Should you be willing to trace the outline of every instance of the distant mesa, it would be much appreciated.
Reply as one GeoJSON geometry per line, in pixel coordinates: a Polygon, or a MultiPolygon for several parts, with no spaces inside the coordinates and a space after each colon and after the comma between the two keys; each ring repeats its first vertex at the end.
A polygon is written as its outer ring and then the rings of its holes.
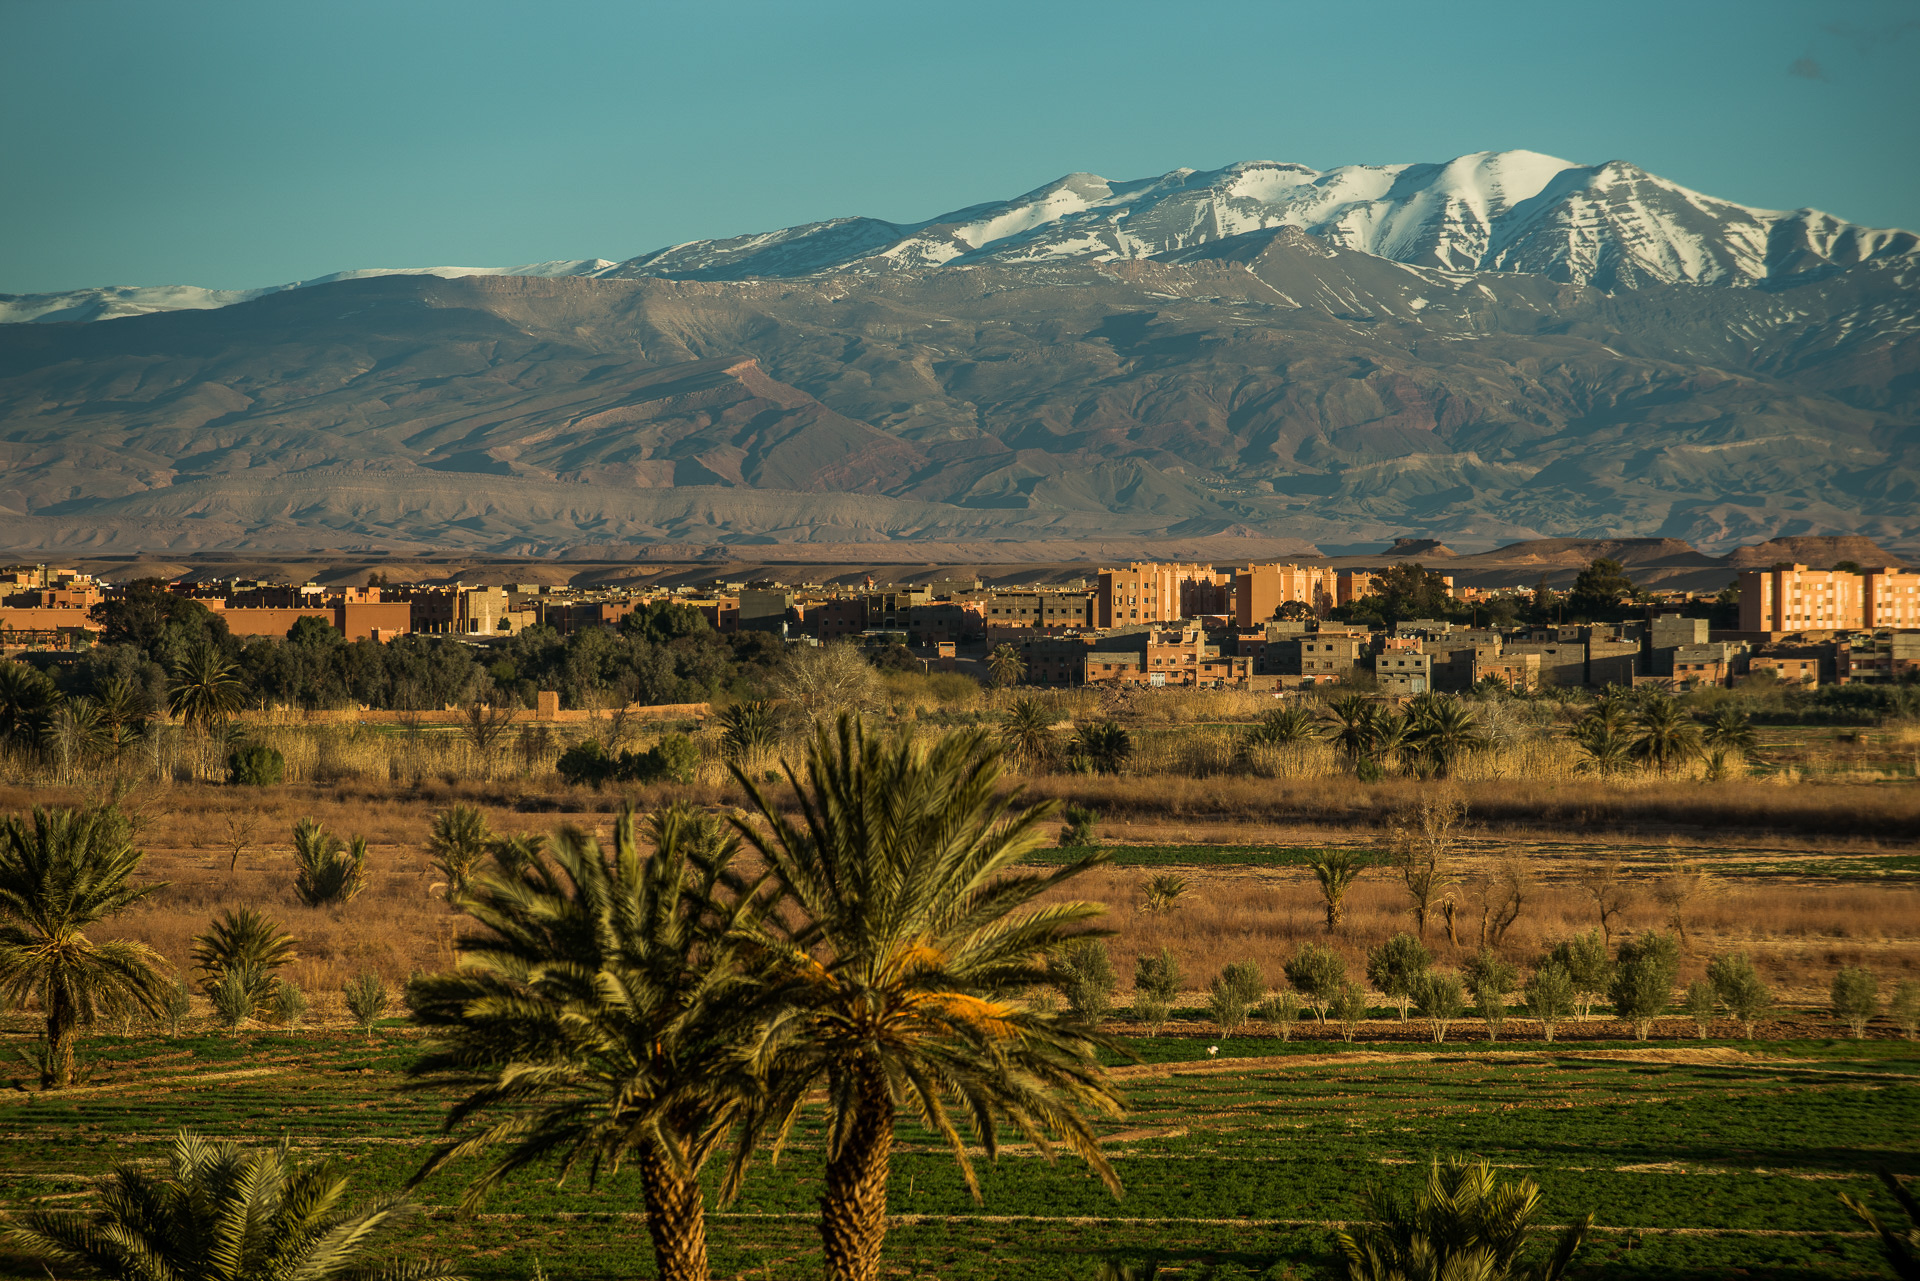
{"type": "Polygon", "coordinates": [[[1429,558],[1452,558],[1459,554],[1438,540],[1429,538],[1400,537],[1395,539],[1385,555],[1395,558],[1422,557],[1429,558]]]}
{"type": "Polygon", "coordinates": [[[1866,569],[1901,565],[1901,560],[1868,537],[1853,535],[1828,536],[1788,536],[1734,549],[1727,562],[1737,568],[1764,568],[1779,562],[1799,563],[1818,568],[1829,568],[1838,561],[1849,560],[1866,569]]]}

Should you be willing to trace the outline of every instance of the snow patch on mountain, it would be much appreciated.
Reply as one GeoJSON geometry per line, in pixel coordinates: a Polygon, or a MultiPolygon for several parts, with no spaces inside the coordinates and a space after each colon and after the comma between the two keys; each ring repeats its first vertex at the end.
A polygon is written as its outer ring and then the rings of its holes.
{"type": "Polygon", "coordinates": [[[618,265],[609,259],[549,261],[504,268],[443,266],[420,268],[384,268],[344,270],[311,279],[247,290],[220,290],[189,286],[112,286],[48,294],[0,295],[0,323],[95,321],[167,311],[218,309],[288,290],[341,281],[399,275],[428,275],[446,278],[473,276],[515,276],[552,277],[597,275],[618,265]]]}

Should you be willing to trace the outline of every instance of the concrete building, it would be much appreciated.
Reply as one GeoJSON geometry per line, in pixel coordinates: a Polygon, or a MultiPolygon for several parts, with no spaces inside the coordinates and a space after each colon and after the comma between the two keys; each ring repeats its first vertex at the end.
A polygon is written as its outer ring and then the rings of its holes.
{"type": "Polygon", "coordinates": [[[1015,639],[1025,632],[1048,634],[1091,629],[1096,625],[1096,593],[1088,591],[1063,592],[1037,591],[990,592],[980,604],[980,615],[990,642],[1015,639]]]}
{"type": "Polygon", "coordinates": [[[1281,608],[1289,604],[1303,604],[1322,617],[1338,604],[1339,577],[1336,571],[1325,567],[1304,567],[1294,564],[1266,564],[1234,569],[1232,577],[1232,601],[1234,622],[1241,628],[1251,629],[1273,619],[1281,608]]]}
{"type": "Polygon", "coordinates": [[[1230,611],[1233,580],[1205,565],[1150,562],[1134,562],[1123,568],[1100,570],[1096,592],[1096,626],[1105,630],[1137,625],[1173,622],[1203,614],[1224,614],[1230,611]]]}
{"type": "MultiPolygon", "coordinates": [[[[1740,631],[1753,633],[1858,630],[1865,625],[1863,576],[1845,571],[1815,570],[1799,563],[1784,568],[1744,571],[1739,578],[1740,631]]],[[[1905,584],[1889,578],[1882,592],[1891,601],[1894,589],[1905,584]]]]}
{"type": "Polygon", "coordinates": [[[1868,629],[1899,628],[1920,628],[1920,572],[1891,568],[1868,569],[1861,575],[1863,626],[1868,629]]]}
{"type": "Polygon", "coordinates": [[[1425,653],[1408,651],[1389,651],[1374,655],[1373,670],[1377,685],[1382,693],[1399,696],[1423,694],[1432,689],[1431,656],[1425,653]]]}

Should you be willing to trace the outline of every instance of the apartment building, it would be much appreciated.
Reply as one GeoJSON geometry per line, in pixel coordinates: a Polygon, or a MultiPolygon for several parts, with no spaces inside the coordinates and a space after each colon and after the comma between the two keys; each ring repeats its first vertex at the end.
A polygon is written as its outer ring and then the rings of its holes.
{"type": "Polygon", "coordinates": [[[1861,575],[1863,627],[1870,629],[1893,628],[1920,628],[1920,572],[1891,568],[1868,569],[1861,575]]]}
{"type": "Polygon", "coordinates": [[[1095,595],[1096,627],[1107,630],[1131,626],[1172,622],[1205,614],[1227,614],[1231,608],[1233,579],[1205,565],[1134,562],[1123,568],[1100,570],[1095,595]]]}
{"type": "MultiPolygon", "coordinates": [[[[1740,631],[1753,633],[1858,630],[1865,624],[1863,576],[1845,571],[1810,569],[1807,565],[1795,564],[1784,568],[1744,571],[1739,578],[1740,631]]],[[[1896,571],[1879,571],[1890,576],[1882,591],[1890,602],[1903,582],[1892,581],[1896,571]]]]}
{"type": "Polygon", "coordinates": [[[1383,693],[1396,696],[1407,696],[1425,693],[1432,689],[1431,654],[1401,650],[1383,652],[1374,656],[1373,669],[1378,688],[1383,693]]]}
{"type": "Polygon", "coordinates": [[[1047,634],[1092,629],[1096,624],[1096,593],[1086,591],[1062,592],[1036,591],[989,592],[978,607],[990,641],[1013,640],[1028,632],[1047,634]]]}

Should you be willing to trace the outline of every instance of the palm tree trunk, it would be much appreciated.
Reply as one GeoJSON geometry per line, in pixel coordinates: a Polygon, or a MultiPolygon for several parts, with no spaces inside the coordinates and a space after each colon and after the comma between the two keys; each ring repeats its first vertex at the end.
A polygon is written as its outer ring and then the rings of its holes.
{"type": "Polygon", "coordinates": [[[704,1198],[697,1175],[683,1177],[653,1144],[642,1147],[639,1162],[649,1231],[655,1251],[661,1281],[709,1281],[710,1274],[704,1224],[704,1198]]]}
{"type": "Polygon", "coordinates": [[[42,1083],[44,1088],[67,1088],[73,1084],[75,1062],[76,1020],[65,992],[55,984],[47,994],[46,1035],[49,1053],[46,1077],[42,1083]]]}
{"type": "Polygon", "coordinates": [[[887,1185],[894,1128],[894,1104],[886,1079],[877,1066],[859,1066],[855,1110],[839,1154],[827,1166],[821,1225],[827,1281],[877,1281],[880,1275],[881,1253],[886,1229],[887,1185]]]}

